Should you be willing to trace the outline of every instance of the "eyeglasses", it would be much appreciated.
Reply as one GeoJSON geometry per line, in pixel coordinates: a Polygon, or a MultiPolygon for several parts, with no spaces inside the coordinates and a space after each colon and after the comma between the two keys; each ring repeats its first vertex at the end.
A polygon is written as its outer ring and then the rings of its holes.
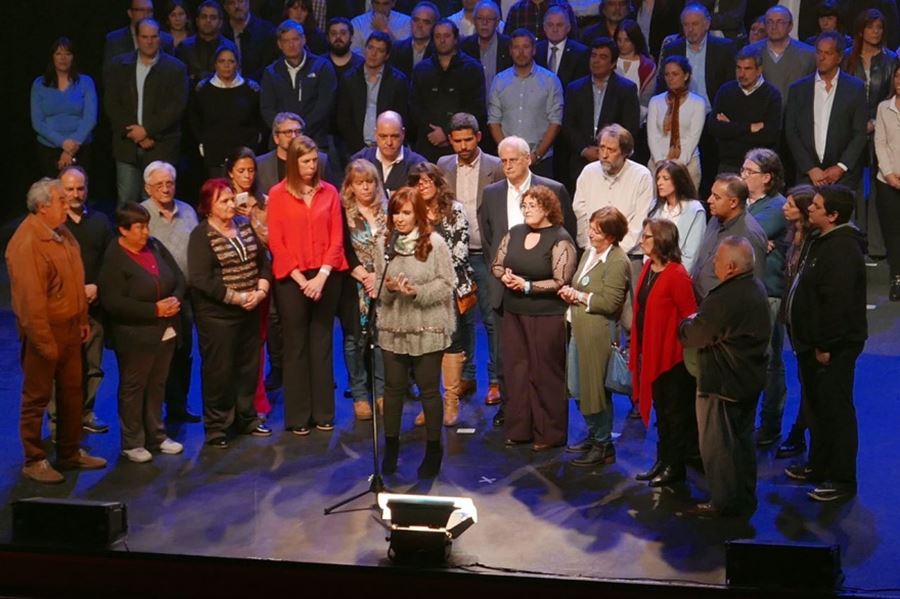
{"type": "Polygon", "coordinates": [[[642,232],[641,237],[642,240],[647,239],[652,239],[653,237],[653,235],[648,233],[643,233],[642,232]]]}
{"type": "Polygon", "coordinates": [[[302,134],[302,128],[293,128],[291,129],[287,129],[276,131],[277,135],[283,135],[291,137],[295,137],[302,134]]]}
{"type": "Polygon", "coordinates": [[[175,188],[175,181],[159,181],[161,182],[153,183],[149,184],[150,187],[154,189],[160,189],[175,188]]]}
{"type": "Polygon", "coordinates": [[[543,208],[537,203],[521,203],[520,208],[523,213],[528,211],[535,210],[539,210],[543,208]]]}
{"type": "Polygon", "coordinates": [[[746,168],[741,168],[740,173],[742,176],[746,176],[758,174],[763,174],[763,172],[758,170],[753,170],[746,168]]]}

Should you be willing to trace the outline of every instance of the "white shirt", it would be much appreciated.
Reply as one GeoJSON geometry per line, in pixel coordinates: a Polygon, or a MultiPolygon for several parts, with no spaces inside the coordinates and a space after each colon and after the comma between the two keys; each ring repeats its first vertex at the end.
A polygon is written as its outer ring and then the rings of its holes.
{"type": "Polygon", "coordinates": [[[464,164],[457,158],[456,197],[465,209],[469,228],[469,248],[473,250],[482,250],[482,242],[478,225],[477,210],[478,181],[479,177],[480,162],[482,154],[480,150],[471,164],[464,164]]]}
{"type": "Polygon", "coordinates": [[[778,5],[785,7],[791,12],[793,25],[789,36],[795,39],[799,39],[800,6],[802,0],[779,0],[778,5]]]}
{"type": "Polygon", "coordinates": [[[381,153],[379,148],[376,148],[376,159],[382,164],[383,180],[387,181],[394,166],[404,160],[404,152],[401,146],[400,152],[395,160],[386,164],[385,159],[381,153]]]}
{"type": "MultiPolygon", "coordinates": [[[[362,53],[365,47],[365,42],[373,30],[372,24],[373,12],[368,11],[353,18],[351,21],[354,31],[351,42],[351,48],[358,53],[362,53]]],[[[411,17],[402,13],[392,10],[388,19],[388,27],[390,34],[395,41],[410,37],[411,33],[411,17]]]]}
{"type": "MultiPolygon", "coordinates": [[[[694,157],[699,155],[698,146],[705,122],[707,109],[704,99],[690,91],[687,97],[679,107],[679,121],[681,153],[677,160],[686,166],[694,157]]],[[[651,158],[656,162],[666,159],[669,149],[671,133],[664,133],[664,123],[667,110],[666,91],[651,98],[648,108],[647,131],[651,158]]]]}
{"type": "Polygon", "coordinates": [[[558,74],[558,69],[565,49],[568,37],[563,39],[563,40],[555,44],[548,42],[548,46],[546,60],[547,68],[551,70],[554,74],[558,74]],[[556,55],[556,61],[555,68],[551,68],[551,58],[553,55],[553,47],[557,48],[556,55]]]}
{"type": "Polygon", "coordinates": [[[764,77],[761,75],[749,90],[742,87],[740,87],[741,91],[743,92],[745,96],[749,96],[762,86],[764,82],[764,77]]]}
{"type": "Polygon", "coordinates": [[[518,189],[507,179],[508,190],[507,195],[507,211],[508,229],[520,224],[524,224],[524,215],[521,208],[522,195],[532,186],[532,175],[529,170],[527,177],[518,189]]]}
{"type": "Polygon", "coordinates": [[[585,167],[577,180],[573,208],[577,221],[577,243],[580,248],[589,248],[588,230],[590,217],[597,209],[606,206],[614,206],[625,216],[629,223],[628,231],[619,246],[629,253],[638,243],[644,218],[646,217],[653,198],[653,186],[652,175],[646,167],[631,160],[626,160],[621,170],[614,176],[607,176],[599,161],[592,162],[585,167]]]}
{"type": "Polygon", "coordinates": [[[286,59],[284,62],[286,67],[293,87],[297,90],[297,100],[302,102],[302,86],[298,83],[297,79],[299,72],[304,66],[307,60],[307,53],[304,51],[303,57],[299,64],[295,67],[290,64],[286,59]]]}
{"type": "MultiPolygon", "coordinates": [[[[462,9],[446,18],[448,19],[456,24],[459,30],[460,35],[460,39],[476,34],[474,21],[471,21],[465,18],[463,9],[462,9]]],[[[503,31],[506,23],[500,18],[496,30],[503,31]]]]}
{"type": "Polygon", "coordinates": [[[823,161],[827,142],[827,133],[840,73],[840,69],[833,77],[830,90],[826,90],[826,84],[817,70],[814,76],[814,105],[813,109],[814,127],[814,140],[816,153],[820,161],[823,161]]]}

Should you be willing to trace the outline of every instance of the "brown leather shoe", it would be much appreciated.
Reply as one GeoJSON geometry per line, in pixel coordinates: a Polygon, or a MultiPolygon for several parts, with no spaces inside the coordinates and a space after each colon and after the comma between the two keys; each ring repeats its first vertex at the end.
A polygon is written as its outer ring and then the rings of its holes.
{"type": "Polygon", "coordinates": [[[463,379],[460,384],[459,393],[461,400],[475,394],[477,390],[477,384],[475,380],[469,380],[463,379]]]}
{"type": "Polygon", "coordinates": [[[423,409],[422,411],[421,409],[415,418],[414,423],[416,427],[424,426],[425,422],[425,415],[423,409]]]}
{"type": "Polygon", "coordinates": [[[56,484],[64,482],[64,476],[50,465],[49,461],[45,459],[22,467],[22,474],[26,477],[37,482],[47,484],[56,484]]]}
{"type": "Polygon", "coordinates": [[[488,392],[485,397],[484,401],[486,405],[496,405],[501,403],[501,398],[500,389],[498,384],[490,384],[488,392]]]}
{"type": "Polygon", "coordinates": [[[357,420],[364,421],[371,420],[373,417],[372,409],[368,401],[362,400],[353,402],[354,413],[357,420]]]}
{"type": "Polygon", "coordinates": [[[60,460],[57,465],[60,469],[69,470],[79,469],[86,470],[103,469],[107,464],[107,460],[103,458],[89,455],[85,450],[80,449],[75,459],[69,460],[60,460]]]}

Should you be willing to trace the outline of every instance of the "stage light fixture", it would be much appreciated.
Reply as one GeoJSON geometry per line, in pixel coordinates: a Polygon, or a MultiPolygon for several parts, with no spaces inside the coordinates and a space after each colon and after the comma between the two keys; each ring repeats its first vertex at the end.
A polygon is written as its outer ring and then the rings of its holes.
{"type": "Polygon", "coordinates": [[[452,541],[477,522],[477,510],[471,498],[381,493],[378,497],[378,504],[382,511],[382,519],[389,525],[390,535],[387,539],[389,543],[388,556],[393,561],[444,561],[449,555],[452,541]]]}

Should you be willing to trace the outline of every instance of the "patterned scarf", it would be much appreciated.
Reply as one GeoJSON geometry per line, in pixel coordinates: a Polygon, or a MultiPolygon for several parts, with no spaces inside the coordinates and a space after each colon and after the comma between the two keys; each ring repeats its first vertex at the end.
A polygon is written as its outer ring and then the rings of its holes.
{"type": "Polygon", "coordinates": [[[680,123],[679,119],[680,107],[687,97],[688,92],[688,88],[686,87],[677,91],[668,91],[666,97],[667,111],[664,118],[663,131],[670,135],[669,150],[667,155],[667,159],[676,160],[681,156],[680,133],[680,123]]]}

